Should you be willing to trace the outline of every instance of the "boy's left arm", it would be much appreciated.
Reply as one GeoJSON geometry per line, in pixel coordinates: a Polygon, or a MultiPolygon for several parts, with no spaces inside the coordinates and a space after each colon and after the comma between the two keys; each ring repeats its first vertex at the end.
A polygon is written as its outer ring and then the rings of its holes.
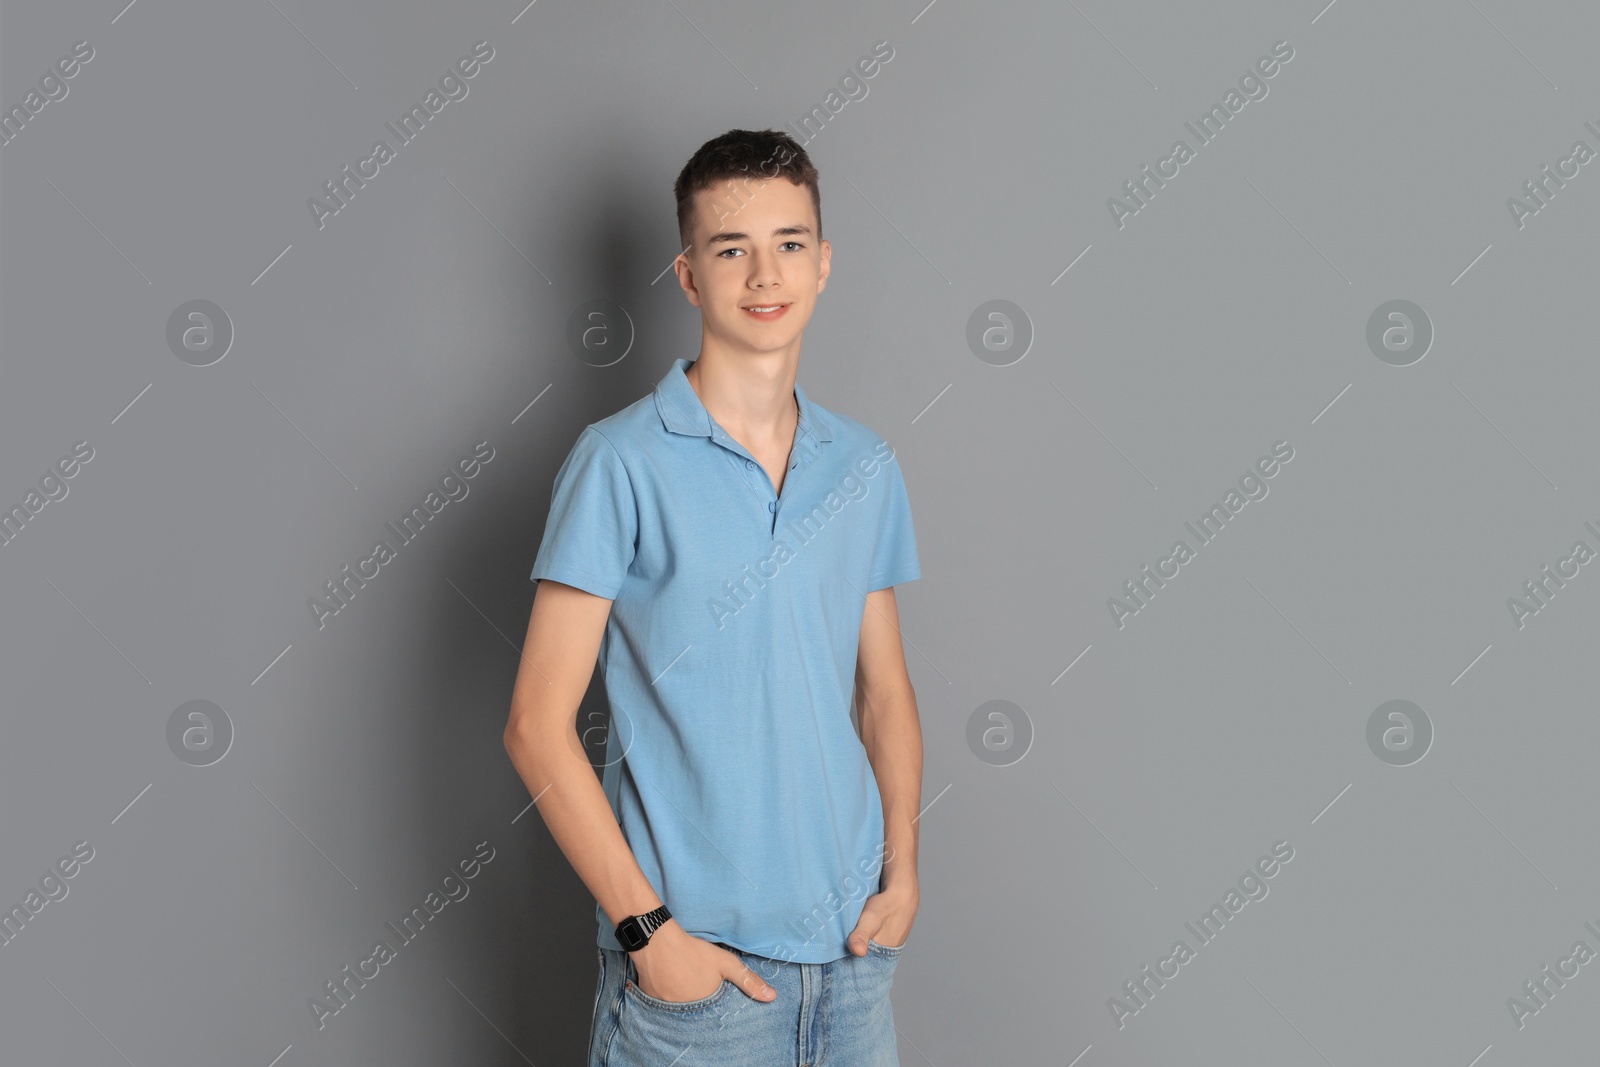
{"type": "Polygon", "coordinates": [[[847,942],[851,953],[860,956],[866,954],[868,937],[888,947],[905,944],[920,902],[917,869],[918,827],[923,751],[916,697],[906,667],[893,586],[867,594],[857,661],[855,688],[862,740],[880,790],[886,844],[880,890],[866,899],[859,919],[847,942]]]}

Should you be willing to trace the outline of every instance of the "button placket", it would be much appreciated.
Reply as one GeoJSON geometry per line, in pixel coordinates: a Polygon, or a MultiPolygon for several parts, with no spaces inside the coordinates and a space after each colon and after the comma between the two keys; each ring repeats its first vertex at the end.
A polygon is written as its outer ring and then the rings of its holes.
{"type": "Polygon", "coordinates": [[[782,504],[785,499],[792,500],[800,490],[791,488],[800,476],[798,472],[803,468],[809,469],[822,450],[822,443],[808,427],[803,427],[804,433],[799,434],[792,450],[788,473],[785,477],[783,490],[771,504],[772,514],[772,536],[776,539],[776,528],[781,515],[782,504]]]}
{"type": "Polygon", "coordinates": [[[796,436],[791,448],[790,460],[782,491],[775,492],[770,478],[764,468],[733,438],[713,423],[711,439],[723,448],[740,468],[751,488],[765,504],[770,517],[769,536],[775,539],[783,493],[788,491],[796,471],[812,462],[821,451],[821,443],[808,425],[802,422],[797,425],[796,436]]]}
{"type": "Polygon", "coordinates": [[[713,426],[711,440],[722,447],[736,466],[753,493],[764,503],[771,519],[769,523],[769,538],[775,534],[776,516],[776,501],[770,479],[758,462],[735,440],[718,427],[713,426]]]}

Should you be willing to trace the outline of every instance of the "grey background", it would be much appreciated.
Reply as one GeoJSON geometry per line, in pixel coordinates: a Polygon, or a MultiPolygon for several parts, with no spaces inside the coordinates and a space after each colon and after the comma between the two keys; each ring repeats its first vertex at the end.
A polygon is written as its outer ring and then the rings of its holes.
{"type": "Polygon", "coordinates": [[[1595,640],[1600,584],[1592,562],[1519,630],[1505,602],[1600,523],[1593,300],[1600,163],[1590,163],[1519,230],[1505,202],[1600,124],[1595,8],[1577,3],[1041,4],[829,4],[779,9],[720,3],[206,3],[6,4],[0,101],[9,110],[79,39],[96,57],[4,148],[0,503],[11,506],[80,439],[96,456],[0,555],[5,733],[0,754],[0,901],[9,909],[80,839],[96,855],[0,955],[0,1059],[29,1065],[579,1063],[594,989],[593,903],[545,831],[500,745],[553,474],[580,428],[648,392],[672,358],[697,352],[699,319],[664,270],[677,252],[670,183],[694,147],[729,128],[795,124],[880,39],[895,56],[811,141],[835,271],[806,337],[800,380],[818,402],[867,422],[897,447],[913,502],[925,577],[898,592],[926,739],[920,911],[894,986],[902,1063],[1487,1065],[1589,1062],[1600,1036],[1600,962],[1591,962],[1519,1030],[1506,1002],[1600,924],[1595,640]],[[320,231],[305,204],[480,39],[496,51],[469,87],[320,231]],[[496,457],[391,565],[320,631],[306,604],[482,439],[496,457]],[[484,840],[497,851],[470,889],[318,1033],[308,1002],[484,840]],[[1105,604],[1282,439],[1295,458],[1125,627],[1105,604]],[[1295,51],[1267,88],[1120,230],[1106,205],[1281,39],[1295,51]],[[637,333],[626,359],[597,369],[565,345],[568,317],[596,299],[622,305],[637,333]],[[1436,331],[1425,359],[1395,368],[1366,347],[1367,318],[1391,298],[1418,303],[1436,331]],[[167,348],[168,316],[194,298],[218,303],[237,333],[224,359],[195,368],[167,348]],[[1416,702],[1436,731],[1424,760],[1392,767],[1367,748],[1367,718],[1391,698],[1416,702]],[[1021,306],[1036,336],[1020,362],[992,367],[965,344],[968,315],[993,298],[1021,306]],[[225,758],[203,769],[177,759],[164,733],[176,707],[213,700],[236,730],[225,758]],[[968,747],[968,720],[991,699],[1015,702],[1034,731],[1024,758],[996,767],[968,747]],[[1185,931],[1279,840],[1295,855],[1211,945],[1185,931]],[[1106,1002],[1182,937],[1197,956],[1121,1029],[1106,1002]]]}

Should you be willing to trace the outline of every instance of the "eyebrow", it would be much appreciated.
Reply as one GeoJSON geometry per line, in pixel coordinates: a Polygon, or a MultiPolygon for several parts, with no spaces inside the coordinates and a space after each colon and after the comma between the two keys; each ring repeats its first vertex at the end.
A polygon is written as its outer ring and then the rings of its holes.
{"type": "MultiPolygon", "coordinates": [[[[749,234],[741,231],[725,231],[714,234],[707,239],[705,243],[708,248],[719,243],[731,243],[741,241],[747,241],[751,239],[749,234]]],[[[810,236],[812,232],[811,228],[803,223],[775,228],[772,232],[773,237],[788,236],[810,236]]]]}

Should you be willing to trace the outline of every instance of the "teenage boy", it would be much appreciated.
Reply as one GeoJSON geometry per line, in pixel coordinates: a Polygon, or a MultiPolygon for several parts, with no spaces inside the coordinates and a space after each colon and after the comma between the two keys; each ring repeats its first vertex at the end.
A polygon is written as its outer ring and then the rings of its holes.
{"type": "Polygon", "coordinates": [[[907,491],[893,449],[867,426],[813,403],[796,381],[803,332],[829,276],[831,247],[821,236],[818,174],[802,147],[780,131],[733,130],[702,145],[676,179],[679,285],[703,318],[698,358],[675,359],[652,393],[584,429],[556,475],[551,510],[530,578],[538,581],[504,744],[558,845],[597,901],[599,973],[588,1048],[591,1067],[822,1065],[896,1067],[890,986],[920,901],[916,867],[922,747],[916,700],[905,665],[893,586],[921,576],[907,491]],[[576,714],[598,661],[612,714],[602,780],[598,782],[575,729],[576,714]]]}

